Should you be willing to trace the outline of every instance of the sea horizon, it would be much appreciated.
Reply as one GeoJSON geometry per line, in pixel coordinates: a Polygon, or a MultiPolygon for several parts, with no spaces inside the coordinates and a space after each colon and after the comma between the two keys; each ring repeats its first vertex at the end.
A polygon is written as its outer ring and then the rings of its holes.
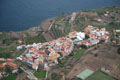
{"type": "Polygon", "coordinates": [[[96,0],[92,1],[86,0],[56,0],[58,1],[54,0],[51,1],[47,0],[35,0],[37,1],[28,0],[24,1],[20,0],[15,1],[17,0],[1,0],[0,3],[0,32],[18,31],[26,30],[32,27],[34,27],[38,25],[45,20],[50,18],[59,16],[63,13],[67,14],[68,13],[84,10],[88,10],[101,8],[115,6],[120,6],[120,1],[118,0],[96,0]]]}

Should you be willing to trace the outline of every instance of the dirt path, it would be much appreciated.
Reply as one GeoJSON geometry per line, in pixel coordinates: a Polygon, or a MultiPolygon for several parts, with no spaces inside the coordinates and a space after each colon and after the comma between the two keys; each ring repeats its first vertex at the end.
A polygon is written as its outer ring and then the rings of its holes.
{"type": "Polygon", "coordinates": [[[88,48],[84,53],[80,59],[73,64],[75,64],[73,68],[71,70],[66,76],[68,78],[73,78],[71,77],[75,76],[81,72],[88,67],[84,67],[86,66],[83,64],[81,64],[87,54],[89,54],[90,51],[94,49],[94,47],[90,47],[92,48],[88,48]]]}
{"type": "Polygon", "coordinates": [[[101,45],[98,49],[94,49],[94,47],[90,48],[89,49],[85,51],[84,55],[76,62],[74,63],[76,63],[69,73],[68,73],[66,77],[70,79],[72,78],[84,70],[87,69],[87,68],[92,70],[95,71],[99,69],[104,68],[110,71],[108,74],[110,74],[114,76],[119,78],[120,76],[119,77],[120,70],[117,65],[119,64],[120,56],[120,55],[117,54],[117,49],[116,47],[112,47],[111,45],[102,44],[104,45],[101,45]],[[93,55],[95,54],[99,55],[97,56],[93,55]]]}
{"type": "Polygon", "coordinates": [[[24,73],[19,74],[16,79],[17,80],[24,80],[26,78],[27,74],[23,72],[24,73]]]}

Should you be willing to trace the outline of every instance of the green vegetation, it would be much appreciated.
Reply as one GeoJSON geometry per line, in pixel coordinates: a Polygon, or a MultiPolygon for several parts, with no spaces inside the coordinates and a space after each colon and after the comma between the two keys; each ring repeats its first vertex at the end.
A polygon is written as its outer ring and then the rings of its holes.
{"type": "Polygon", "coordinates": [[[37,36],[33,36],[33,37],[28,34],[25,36],[28,36],[24,38],[27,45],[28,44],[37,43],[41,42],[45,42],[46,41],[42,34],[42,32],[36,32],[39,34],[37,36]]]}
{"type": "Polygon", "coordinates": [[[111,16],[112,19],[115,19],[115,16],[111,16]]]}
{"type": "Polygon", "coordinates": [[[14,47],[10,47],[12,48],[0,48],[0,58],[3,58],[1,57],[6,58],[12,58],[12,54],[16,51],[16,48],[14,47]]]}
{"type": "Polygon", "coordinates": [[[54,34],[55,38],[62,37],[60,36],[65,36],[69,31],[70,33],[70,26],[69,21],[70,17],[66,17],[69,15],[63,15],[65,16],[61,16],[57,17],[52,26],[50,31],[54,34]]]}
{"type": "Polygon", "coordinates": [[[119,47],[117,51],[118,53],[119,55],[120,53],[120,49],[119,47]]]}
{"type": "Polygon", "coordinates": [[[89,25],[83,24],[85,25],[81,24],[79,24],[72,27],[72,29],[79,31],[84,31],[84,28],[88,26],[89,25]]]}
{"type": "Polygon", "coordinates": [[[0,33],[0,40],[4,39],[6,37],[6,33],[4,31],[1,35],[0,33]]]}
{"type": "Polygon", "coordinates": [[[5,71],[8,73],[11,73],[12,69],[10,67],[6,67],[5,71]]]}
{"type": "Polygon", "coordinates": [[[86,20],[85,17],[81,17],[80,20],[81,21],[85,21],[86,20]]]}
{"type": "Polygon", "coordinates": [[[119,24],[120,26],[120,24],[114,23],[110,23],[106,25],[100,25],[106,28],[108,30],[120,29],[119,24]]]}
{"type": "Polygon", "coordinates": [[[60,80],[62,76],[58,74],[54,73],[52,73],[51,76],[51,80],[60,80]]]}
{"type": "Polygon", "coordinates": [[[116,41],[117,45],[119,42],[119,38],[118,40],[114,34],[112,37],[111,35],[111,41],[116,41]]]}
{"type": "Polygon", "coordinates": [[[84,50],[80,50],[75,54],[74,58],[76,59],[79,59],[84,52],[84,50]]]}
{"type": "Polygon", "coordinates": [[[120,47],[119,41],[119,37],[118,39],[117,35],[111,35],[111,42],[114,41],[117,43],[115,44],[110,44],[115,47],[120,47]]]}
{"type": "Polygon", "coordinates": [[[18,51],[14,57],[13,56],[14,59],[22,54],[25,50],[23,48],[22,50],[18,51]]]}
{"type": "MultiPolygon", "coordinates": [[[[75,25],[77,26],[81,26],[81,23],[84,23],[87,19],[87,17],[83,16],[82,17],[79,13],[76,17],[76,19],[74,21],[75,25]]],[[[80,28],[82,27],[78,27],[80,28]]],[[[74,27],[73,26],[73,28],[74,28],[74,27]]]]}
{"type": "Polygon", "coordinates": [[[19,39],[15,37],[11,37],[13,38],[7,38],[3,40],[3,44],[9,45],[15,41],[19,39]]]}
{"type": "Polygon", "coordinates": [[[98,15],[104,15],[105,11],[104,9],[99,9],[94,11],[98,13],[98,15]]]}
{"type": "Polygon", "coordinates": [[[66,31],[64,29],[63,31],[58,29],[59,27],[59,25],[53,25],[51,29],[51,30],[55,37],[56,38],[63,36],[64,32],[66,31]]]}
{"type": "Polygon", "coordinates": [[[90,76],[86,79],[84,80],[118,80],[114,78],[99,70],[97,71],[90,76]]]}
{"type": "Polygon", "coordinates": [[[83,80],[84,80],[89,76],[94,73],[94,72],[88,69],[85,69],[85,70],[81,72],[81,73],[77,75],[77,77],[83,80]]]}
{"type": "Polygon", "coordinates": [[[6,77],[4,77],[6,78],[2,80],[16,80],[17,75],[15,74],[11,74],[6,77]]]}
{"type": "Polygon", "coordinates": [[[64,65],[67,60],[65,58],[61,60],[62,59],[58,58],[58,63],[60,64],[57,64],[61,67],[64,67],[64,65]]]}
{"type": "Polygon", "coordinates": [[[95,26],[99,28],[103,28],[103,27],[107,29],[108,30],[113,30],[120,29],[119,25],[120,25],[119,23],[115,23],[111,22],[112,23],[104,23],[100,25],[93,25],[91,26],[95,26]]]}
{"type": "Polygon", "coordinates": [[[46,75],[46,72],[41,70],[38,71],[33,74],[38,78],[40,78],[44,79],[46,75]]]}

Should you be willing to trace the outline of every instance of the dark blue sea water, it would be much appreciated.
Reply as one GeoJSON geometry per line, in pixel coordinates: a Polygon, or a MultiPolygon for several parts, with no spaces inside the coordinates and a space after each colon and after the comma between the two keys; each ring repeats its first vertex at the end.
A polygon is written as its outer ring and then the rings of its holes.
{"type": "Polygon", "coordinates": [[[40,23],[41,22],[46,19],[49,18],[61,15],[61,13],[68,13],[70,12],[84,10],[100,8],[108,6],[119,5],[120,5],[120,0],[0,0],[0,31],[16,31],[25,30],[31,27],[39,25],[40,23]]]}

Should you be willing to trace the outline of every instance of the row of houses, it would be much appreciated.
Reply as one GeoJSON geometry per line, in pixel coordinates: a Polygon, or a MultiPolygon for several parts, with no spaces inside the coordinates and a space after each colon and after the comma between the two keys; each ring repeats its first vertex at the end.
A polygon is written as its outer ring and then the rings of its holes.
{"type": "Polygon", "coordinates": [[[9,59],[11,58],[6,59],[4,58],[0,58],[0,60],[2,63],[0,65],[0,71],[4,71],[6,67],[9,67],[13,69],[13,70],[18,69],[18,68],[17,64],[13,63],[14,59],[9,59]]]}
{"type": "Polygon", "coordinates": [[[10,75],[9,74],[5,72],[6,67],[7,68],[11,68],[9,69],[13,72],[11,73],[16,73],[18,70],[19,66],[18,65],[14,63],[14,59],[9,59],[11,58],[6,59],[4,58],[0,58],[0,63],[1,61],[0,68],[0,79],[4,76],[10,75]]]}

